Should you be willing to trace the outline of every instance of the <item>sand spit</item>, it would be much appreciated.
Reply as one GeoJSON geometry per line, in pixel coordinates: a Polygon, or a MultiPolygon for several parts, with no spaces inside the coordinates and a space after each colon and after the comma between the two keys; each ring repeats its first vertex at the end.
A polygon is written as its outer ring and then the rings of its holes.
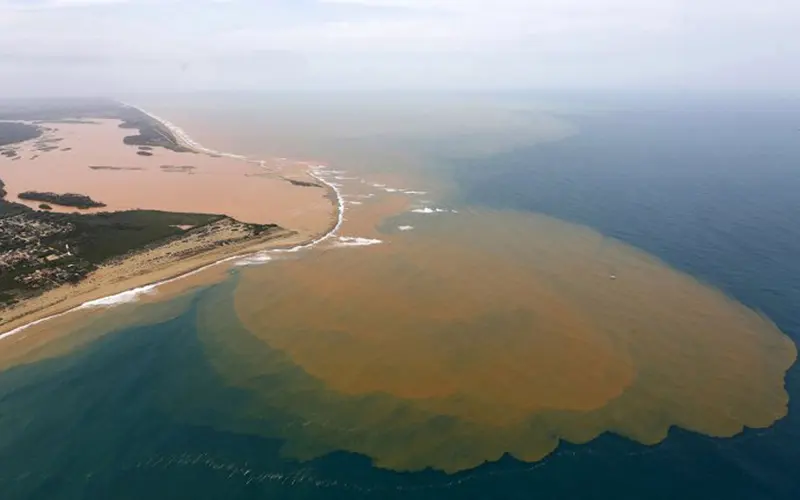
{"type": "MultiPolygon", "coordinates": [[[[5,322],[0,340],[10,337],[30,327],[81,309],[110,306],[123,301],[135,300],[140,294],[152,292],[156,287],[197,273],[205,269],[227,262],[260,255],[266,252],[297,252],[310,248],[331,238],[338,232],[344,220],[344,200],[339,188],[323,178],[325,166],[297,162],[292,165],[293,171],[283,167],[279,180],[284,191],[291,187],[292,197],[284,192],[279,201],[291,201],[292,209],[281,211],[282,217],[274,217],[270,220],[290,229],[271,232],[259,238],[242,239],[238,223],[228,219],[215,224],[232,224],[213,231],[202,231],[205,237],[188,236],[151,250],[143,251],[102,267],[78,285],[60,287],[4,311],[0,320],[5,322]],[[325,190],[285,181],[288,176],[295,180],[323,186],[325,190]],[[296,196],[298,192],[313,193],[310,200],[307,196],[296,196]],[[321,210],[320,192],[326,210],[321,210]]],[[[264,160],[247,160],[240,156],[208,149],[191,140],[184,131],[167,121],[151,115],[169,128],[182,144],[195,149],[197,158],[232,159],[258,169],[258,174],[244,175],[248,180],[270,178],[262,172],[272,168],[264,160]]],[[[140,172],[138,166],[122,169],[86,168],[91,172],[140,172]]],[[[146,157],[134,155],[139,161],[152,159],[156,155],[146,157]]],[[[103,125],[108,132],[109,124],[102,121],[92,126],[103,125]]],[[[187,169],[177,174],[195,173],[195,169],[187,169]]],[[[208,208],[196,212],[216,213],[208,208]]],[[[9,198],[13,199],[15,193],[9,190],[9,198]]],[[[67,151],[72,151],[75,146],[69,146],[67,151]]],[[[266,204],[263,197],[258,202],[266,204]]]]}
{"type": "Polygon", "coordinates": [[[213,231],[201,231],[150,250],[137,253],[115,262],[103,266],[77,285],[64,285],[2,311],[5,333],[0,335],[0,339],[12,336],[30,326],[74,310],[95,307],[106,307],[135,299],[139,294],[148,292],[175,279],[188,276],[211,266],[230,261],[242,256],[269,248],[290,247],[304,242],[306,237],[284,230],[276,231],[257,238],[243,238],[239,223],[227,219],[214,224],[213,231]]]}

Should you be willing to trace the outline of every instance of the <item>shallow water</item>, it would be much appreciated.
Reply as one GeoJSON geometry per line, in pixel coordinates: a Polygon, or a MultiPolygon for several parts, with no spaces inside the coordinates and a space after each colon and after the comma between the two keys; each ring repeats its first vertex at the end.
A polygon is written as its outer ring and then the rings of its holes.
{"type": "MultiPolygon", "coordinates": [[[[794,339],[800,332],[792,303],[800,277],[794,257],[800,250],[800,235],[783,223],[800,213],[787,187],[799,182],[788,168],[800,155],[783,131],[786,112],[751,114],[748,128],[718,110],[648,110],[643,117],[619,112],[568,117],[582,133],[553,143],[566,129],[521,127],[499,101],[489,130],[469,131],[492,138],[466,155],[452,154],[459,139],[448,127],[428,127],[422,137],[380,128],[394,111],[384,109],[371,134],[341,118],[330,131],[316,130],[308,139],[313,155],[330,156],[349,204],[340,239],[304,252],[274,255],[233,268],[224,281],[180,293],[168,302],[132,304],[36,329],[3,352],[0,381],[0,490],[5,498],[124,498],[189,496],[195,498],[442,498],[611,498],[794,498],[800,487],[788,470],[799,457],[800,429],[793,409],[796,380],[794,339]],[[500,154],[502,127],[536,145],[500,154]],[[687,135],[682,124],[699,116],[707,123],[687,135]],[[720,153],[719,144],[738,145],[720,153]]],[[[238,122],[279,123],[282,119],[255,108],[238,122]]],[[[228,113],[193,110],[184,113],[207,116],[206,131],[228,113]]],[[[300,137],[268,145],[276,154],[299,146],[300,137]]],[[[245,138],[222,137],[214,149],[231,149],[245,138]]]]}

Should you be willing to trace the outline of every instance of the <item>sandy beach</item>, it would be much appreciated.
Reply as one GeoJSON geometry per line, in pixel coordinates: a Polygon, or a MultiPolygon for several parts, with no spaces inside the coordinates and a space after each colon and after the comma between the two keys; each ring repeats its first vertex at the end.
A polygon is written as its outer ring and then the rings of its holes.
{"type": "Polygon", "coordinates": [[[168,243],[151,250],[144,251],[106,265],[94,272],[85,280],[74,286],[67,285],[56,288],[0,312],[2,324],[0,338],[28,324],[78,308],[82,305],[124,292],[186,275],[232,257],[241,256],[269,249],[290,248],[307,242],[307,236],[283,230],[265,235],[261,238],[242,240],[232,222],[227,220],[220,223],[223,227],[211,236],[191,236],[168,243]],[[217,245],[224,240],[225,246],[217,245]]]}
{"type": "MultiPolygon", "coordinates": [[[[183,277],[217,264],[265,250],[294,249],[312,245],[334,233],[342,221],[343,202],[336,188],[322,179],[314,165],[302,162],[274,161],[251,161],[222,153],[216,154],[192,141],[182,130],[166,122],[181,143],[196,152],[180,153],[161,148],[144,148],[126,145],[122,140],[133,131],[119,127],[120,120],[94,120],[90,123],[64,123],[42,124],[46,132],[41,138],[14,145],[20,159],[0,158],[0,178],[6,183],[7,199],[38,208],[40,203],[19,199],[20,193],[31,191],[83,194],[103,203],[106,207],[79,211],[83,213],[144,209],[174,212],[217,214],[230,217],[201,228],[183,227],[186,235],[153,248],[138,251],[106,263],[77,285],[63,285],[0,311],[0,339],[15,335],[30,325],[75,310],[106,306],[106,298],[183,277]],[[255,237],[247,236],[246,224],[276,224],[281,227],[255,237]]],[[[77,212],[75,208],[54,206],[52,211],[77,212]]]]}

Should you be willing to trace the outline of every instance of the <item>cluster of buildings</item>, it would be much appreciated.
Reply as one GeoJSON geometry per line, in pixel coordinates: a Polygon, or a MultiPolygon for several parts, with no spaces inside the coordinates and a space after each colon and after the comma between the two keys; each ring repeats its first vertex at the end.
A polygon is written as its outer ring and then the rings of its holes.
{"type": "Polygon", "coordinates": [[[12,281],[18,291],[42,289],[57,284],[78,280],[88,272],[83,264],[74,257],[63,237],[74,230],[74,226],[66,222],[54,222],[31,217],[27,214],[19,214],[13,216],[0,218],[0,278],[3,282],[12,281]]]}

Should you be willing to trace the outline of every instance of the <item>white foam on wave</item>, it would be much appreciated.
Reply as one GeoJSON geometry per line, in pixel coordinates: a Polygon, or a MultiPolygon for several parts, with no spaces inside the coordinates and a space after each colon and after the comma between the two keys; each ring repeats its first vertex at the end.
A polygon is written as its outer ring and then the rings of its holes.
{"type": "Polygon", "coordinates": [[[75,309],[43,318],[21,326],[0,335],[0,340],[10,337],[14,336],[29,328],[53,319],[55,319],[67,315],[75,309]]]}
{"type": "Polygon", "coordinates": [[[260,265],[272,261],[273,257],[269,255],[265,252],[246,257],[236,261],[234,265],[238,267],[242,267],[260,265]]]}
{"type": "Polygon", "coordinates": [[[339,237],[337,241],[337,246],[343,247],[347,247],[370,246],[377,245],[383,243],[383,241],[378,239],[373,239],[357,237],[339,237]]]}
{"type": "Polygon", "coordinates": [[[405,225],[401,226],[398,226],[398,230],[403,232],[410,231],[414,229],[414,227],[409,225],[405,225]]]}
{"type": "Polygon", "coordinates": [[[406,194],[411,195],[424,195],[429,194],[425,191],[406,190],[402,191],[406,194]]]}
{"type": "Polygon", "coordinates": [[[384,184],[373,183],[372,186],[378,188],[385,188],[388,187],[384,184]]]}
{"type": "Polygon", "coordinates": [[[77,309],[86,309],[110,307],[127,303],[135,302],[143,295],[153,293],[155,290],[161,283],[157,283],[129,290],[110,296],[86,302],[80,305],[77,309]]]}
{"type": "Polygon", "coordinates": [[[400,192],[401,190],[393,188],[384,188],[385,191],[389,193],[393,193],[400,192]]]}
{"type": "MultiPolygon", "coordinates": [[[[87,302],[69,310],[43,318],[21,326],[0,335],[0,340],[16,335],[33,326],[61,317],[78,310],[102,307],[110,307],[124,303],[134,302],[143,294],[151,293],[159,286],[179,280],[218,265],[246,257],[248,255],[237,255],[214,262],[173,278],[87,302]]],[[[309,175],[334,191],[337,199],[337,220],[333,227],[328,232],[316,239],[306,244],[284,249],[278,249],[267,251],[271,253],[293,253],[312,248],[328,240],[338,233],[344,221],[345,204],[344,197],[337,185],[326,180],[321,174],[328,168],[324,165],[314,165],[309,168],[309,175]]],[[[140,108],[126,103],[119,103],[125,106],[135,109],[158,121],[172,132],[179,141],[198,151],[213,155],[248,160],[245,156],[221,152],[207,148],[194,141],[180,128],[170,122],[140,108]]],[[[382,243],[378,240],[370,240],[355,238],[338,243],[350,246],[362,246],[370,244],[382,243]]],[[[344,173],[344,171],[331,170],[327,173],[344,173]]]]}
{"type": "Polygon", "coordinates": [[[411,211],[412,213],[421,214],[432,214],[447,213],[451,213],[455,214],[459,212],[456,210],[445,209],[439,208],[424,207],[422,208],[418,208],[411,211]]]}

